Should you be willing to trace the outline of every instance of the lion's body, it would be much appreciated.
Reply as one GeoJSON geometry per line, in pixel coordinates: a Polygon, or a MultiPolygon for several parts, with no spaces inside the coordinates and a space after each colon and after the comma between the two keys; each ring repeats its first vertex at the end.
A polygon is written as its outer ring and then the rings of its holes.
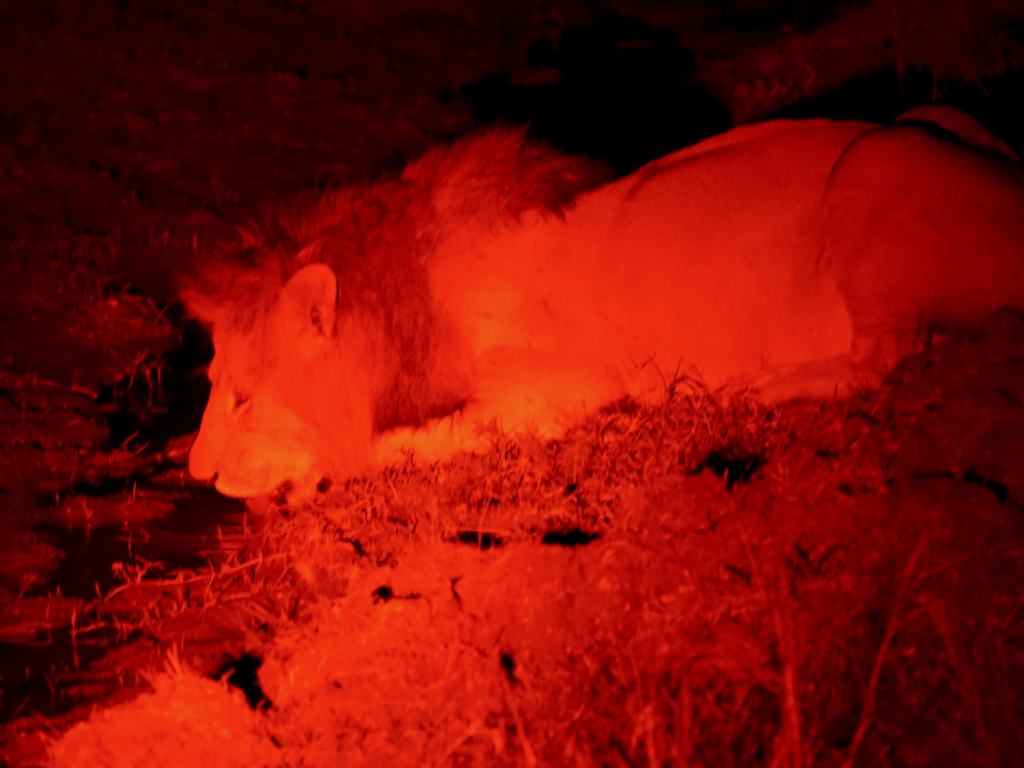
{"type": "Polygon", "coordinates": [[[480,446],[480,424],[552,437],[587,414],[624,396],[658,400],[681,374],[700,378],[710,389],[751,387],[763,397],[828,396],[871,382],[911,346],[919,329],[974,321],[1002,304],[1024,302],[1024,194],[1017,169],[914,128],[814,120],[770,123],[732,131],[647,165],[627,178],[594,188],[600,174],[589,166],[523,142],[521,133],[494,131],[429,154],[396,181],[330,195],[312,212],[293,222],[278,241],[254,245],[251,267],[222,266],[210,279],[231,279],[233,288],[221,295],[191,293],[193,310],[212,326],[216,355],[210,374],[214,390],[190,461],[193,475],[216,479],[223,493],[244,496],[275,491],[284,483],[305,491],[321,478],[352,475],[410,449],[427,460],[480,446]]]}

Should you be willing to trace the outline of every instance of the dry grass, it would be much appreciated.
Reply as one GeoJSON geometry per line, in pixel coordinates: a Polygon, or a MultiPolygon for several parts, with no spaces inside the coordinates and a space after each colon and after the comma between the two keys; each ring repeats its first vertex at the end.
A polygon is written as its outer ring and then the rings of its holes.
{"type": "MultiPolygon", "coordinates": [[[[402,466],[346,485],[300,510],[263,509],[253,535],[219,571],[163,582],[140,581],[108,601],[112,605],[149,590],[151,633],[170,617],[244,625],[247,651],[263,660],[258,679],[267,700],[242,733],[266,765],[892,766],[1023,764],[1024,736],[1019,717],[1024,667],[1016,650],[1023,628],[1019,501],[1004,475],[978,475],[981,440],[969,435],[946,444],[947,471],[920,467],[921,456],[900,451],[953,417],[991,425],[1002,406],[978,389],[1003,362],[988,354],[1002,342],[951,342],[907,363],[889,391],[826,404],[790,403],[770,410],[741,400],[729,405],[683,386],[661,409],[622,403],[554,443],[496,437],[492,452],[428,468],[402,466]],[[962,373],[908,411],[912,392],[946,364],[962,373]]],[[[126,733],[122,724],[171,708],[211,707],[211,694],[181,671],[155,679],[156,693],[92,718],[57,741],[51,753],[57,765],[80,765],[126,733]]],[[[239,764],[212,745],[207,764],[239,764]]],[[[127,748],[102,764],[134,765],[127,748]]],[[[218,692],[223,707],[244,712],[245,704],[218,692]]],[[[158,764],[183,764],[170,750],[158,764]]]]}

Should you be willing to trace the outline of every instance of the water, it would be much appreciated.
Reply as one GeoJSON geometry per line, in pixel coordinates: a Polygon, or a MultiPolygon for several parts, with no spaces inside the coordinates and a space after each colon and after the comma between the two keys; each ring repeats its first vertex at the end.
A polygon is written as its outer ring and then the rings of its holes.
{"type": "MultiPolygon", "coordinates": [[[[66,597],[94,600],[99,592],[105,595],[124,581],[115,574],[114,563],[138,564],[139,559],[162,562],[162,570],[150,570],[149,578],[160,578],[180,569],[198,569],[224,560],[244,538],[245,502],[224,497],[211,488],[191,486],[184,497],[174,500],[174,511],[165,517],[141,523],[117,523],[86,529],[47,524],[42,527],[65,553],[62,563],[50,580],[26,594],[27,598],[59,594],[66,597]]],[[[140,638],[138,631],[121,638],[112,627],[81,633],[81,619],[76,634],[68,627],[56,628],[30,644],[0,643],[0,724],[34,712],[51,718],[117,690],[123,682],[110,669],[92,673],[92,667],[106,656],[109,649],[140,638]]]]}

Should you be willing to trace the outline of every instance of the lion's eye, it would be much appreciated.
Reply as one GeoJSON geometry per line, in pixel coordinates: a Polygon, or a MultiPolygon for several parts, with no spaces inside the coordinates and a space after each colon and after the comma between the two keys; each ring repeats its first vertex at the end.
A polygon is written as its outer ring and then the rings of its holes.
{"type": "Polygon", "coordinates": [[[247,411],[251,403],[251,396],[241,393],[236,392],[233,397],[232,407],[233,411],[247,411]]]}

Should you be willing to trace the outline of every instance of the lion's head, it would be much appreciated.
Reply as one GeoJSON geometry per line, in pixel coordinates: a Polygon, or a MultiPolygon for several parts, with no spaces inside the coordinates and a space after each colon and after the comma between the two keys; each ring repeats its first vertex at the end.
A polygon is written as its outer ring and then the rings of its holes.
{"type": "MultiPolygon", "coordinates": [[[[452,307],[437,305],[433,271],[448,245],[466,232],[495,232],[532,210],[559,217],[579,192],[605,180],[605,169],[588,161],[570,158],[528,140],[522,131],[496,129],[429,152],[397,178],[334,189],[306,208],[286,209],[206,256],[186,283],[182,296],[189,310],[212,331],[216,355],[208,371],[213,390],[190,459],[190,470],[197,479],[212,480],[223,494],[242,497],[285,491],[290,498],[317,486],[322,478],[343,479],[366,470],[377,437],[401,427],[418,427],[460,409],[474,397],[474,364],[464,330],[452,307]]],[[[471,256],[474,250],[463,245],[454,252],[471,256]]]]}
{"type": "Polygon", "coordinates": [[[262,310],[241,323],[228,306],[206,307],[193,303],[193,309],[212,329],[216,354],[208,370],[212,389],[199,434],[190,456],[190,472],[199,480],[213,480],[217,489],[228,496],[247,497],[270,493],[305,493],[327,477],[352,475],[366,468],[372,436],[370,371],[364,358],[365,348],[356,316],[337,314],[337,281],[333,271],[325,264],[312,264],[295,273],[262,310]]]}

